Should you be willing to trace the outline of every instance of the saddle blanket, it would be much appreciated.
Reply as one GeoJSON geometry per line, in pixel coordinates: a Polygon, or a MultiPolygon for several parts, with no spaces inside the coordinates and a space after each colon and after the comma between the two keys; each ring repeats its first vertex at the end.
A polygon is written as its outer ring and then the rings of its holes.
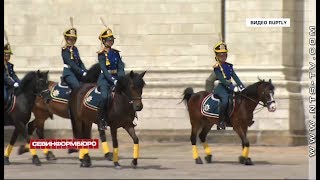
{"type": "MultiPolygon", "coordinates": [[[[204,116],[211,117],[219,118],[219,108],[220,100],[214,97],[213,93],[208,94],[203,100],[201,104],[201,112],[204,116]]],[[[233,99],[232,107],[230,107],[228,106],[227,112],[230,118],[234,110],[235,99],[233,99]]]]}
{"type": "Polygon", "coordinates": [[[12,94],[8,96],[11,96],[8,98],[8,102],[6,104],[4,108],[4,110],[8,113],[12,112],[16,104],[16,96],[12,94]]]}
{"type": "Polygon", "coordinates": [[[219,106],[220,100],[214,97],[212,93],[208,94],[203,100],[201,104],[201,113],[205,116],[218,118],[219,116],[219,106]]]}
{"type": "Polygon", "coordinates": [[[60,84],[62,83],[55,83],[50,89],[50,94],[52,98],[52,100],[57,102],[64,103],[68,103],[68,100],[71,92],[71,88],[67,87],[69,86],[64,86],[60,84]]]}
{"type": "Polygon", "coordinates": [[[86,94],[84,98],[83,103],[86,107],[92,110],[97,111],[98,107],[99,102],[100,104],[101,98],[101,92],[99,92],[96,86],[92,88],[91,88],[86,94]]]}

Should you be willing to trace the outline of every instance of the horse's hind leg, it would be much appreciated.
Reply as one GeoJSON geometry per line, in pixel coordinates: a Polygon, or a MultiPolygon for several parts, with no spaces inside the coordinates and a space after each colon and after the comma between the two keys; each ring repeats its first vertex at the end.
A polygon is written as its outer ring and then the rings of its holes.
{"type": "Polygon", "coordinates": [[[134,144],[133,149],[133,159],[131,164],[133,168],[137,168],[136,167],[138,163],[139,151],[139,140],[135,132],[135,131],[134,127],[127,127],[129,128],[125,128],[125,129],[129,134],[133,140],[134,144]]]}
{"type": "Polygon", "coordinates": [[[4,165],[8,165],[10,164],[9,157],[12,151],[14,145],[19,134],[19,132],[17,128],[15,128],[11,137],[10,142],[5,151],[4,156],[4,165]]]}
{"type": "Polygon", "coordinates": [[[205,159],[207,163],[211,163],[212,161],[212,151],[207,142],[206,141],[206,137],[208,133],[211,129],[213,125],[209,124],[206,124],[203,128],[199,135],[199,137],[201,141],[206,154],[206,155],[205,159]]]}
{"type": "Polygon", "coordinates": [[[191,121],[192,126],[190,139],[192,146],[192,151],[194,160],[195,158],[195,163],[198,164],[203,164],[203,163],[200,157],[199,158],[198,150],[196,144],[197,138],[197,134],[199,129],[199,125],[198,121],[192,120],[191,121]]]}
{"type": "MultiPolygon", "coordinates": [[[[39,119],[39,120],[35,122],[37,123],[36,126],[37,126],[36,131],[37,135],[39,138],[40,139],[45,139],[44,136],[44,125],[45,119],[39,119]]],[[[43,153],[45,154],[46,158],[46,160],[50,161],[52,160],[56,160],[56,158],[52,151],[50,151],[47,149],[43,149],[43,153]]]]}
{"type": "Polygon", "coordinates": [[[247,129],[248,128],[243,127],[239,127],[235,128],[234,126],[234,129],[237,133],[241,139],[242,143],[243,151],[242,149],[242,154],[243,155],[239,156],[239,162],[242,164],[249,165],[253,165],[253,161],[252,163],[251,158],[248,157],[249,151],[249,147],[250,145],[246,135],[247,129]]]}
{"type": "Polygon", "coordinates": [[[98,130],[101,142],[104,155],[104,156],[107,160],[112,161],[112,156],[113,156],[112,152],[110,152],[108,144],[106,138],[106,134],[104,130],[98,130]]]}

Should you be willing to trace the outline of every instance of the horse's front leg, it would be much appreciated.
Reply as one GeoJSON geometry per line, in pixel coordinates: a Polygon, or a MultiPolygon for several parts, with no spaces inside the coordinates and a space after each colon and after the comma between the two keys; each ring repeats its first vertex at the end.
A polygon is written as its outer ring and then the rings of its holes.
{"type": "Polygon", "coordinates": [[[239,156],[239,161],[241,164],[248,165],[253,165],[253,163],[249,157],[249,148],[250,144],[248,139],[246,135],[247,135],[247,127],[242,127],[240,126],[236,128],[234,126],[234,129],[237,133],[241,139],[242,143],[243,151],[242,149],[242,154],[243,155],[239,156]]]}
{"type": "Polygon", "coordinates": [[[128,127],[124,129],[129,133],[129,134],[133,140],[134,145],[133,148],[133,159],[131,165],[134,168],[136,168],[138,163],[139,153],[139,140],[135,132],[135,131],[134,127],[128,127]]]}
{"type": "Polygon", "coordinates": [[[99,134],[101,142],[102,147],[104,155],[104,156],[108,161],[112,161],[112,152],[110,152],[106,137],[106,134],[104,130],[98,130],[99,132],[99,134]]]}
{"type": "Polygon", "coordinates": [[[110,127],[111,133],[113,144],[113,160],[115,168],[121,168],[121,167],[118,161],[120,159],[118,158],[119,152],[118,146],[117,133],[117,128],[112,126],[110,127]]]}

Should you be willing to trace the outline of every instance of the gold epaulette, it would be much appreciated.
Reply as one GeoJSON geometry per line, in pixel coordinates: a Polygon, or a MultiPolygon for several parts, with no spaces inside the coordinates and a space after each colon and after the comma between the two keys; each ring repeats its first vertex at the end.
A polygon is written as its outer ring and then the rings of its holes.
{"type": "Polygon", "coordinates": [[[219,63],[217,63],[212,67],[214,68],[219,67],[219,63]]]}
{"type": "Polygon", "coordinates": [[[102,50],[97,51],[97,54],[99,54],[104,52],[104,49],[100,49],[102,50]]]}
{"type": "Polygon", "coordinates": [[[66,45],[62,47],[62,49],[66,49],[67,47],[67,45],[66,45]]]}

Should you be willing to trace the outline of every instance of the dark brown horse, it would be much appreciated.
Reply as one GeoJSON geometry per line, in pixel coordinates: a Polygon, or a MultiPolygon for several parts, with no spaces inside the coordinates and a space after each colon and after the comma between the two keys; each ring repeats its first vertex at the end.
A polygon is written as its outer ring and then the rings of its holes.
{"type": "MultiPolygon", "coordinates": [[[[136,111],[141,111],[143,107],[141,94],[145,83],[143,79],[145,72],[139,74],[132,71],[131,72],[119,78],[114,90],[114,96],[112,101],[107,110],[107,114],[113,143],[113,161],[116,168],[120,168],[121,167],[118,161],[118,154],[119,152],[117,136],[117,129],[121,127],[127,131],[133,140],[134,144],[134,150],[132,164],[133,168],[137,166],[139,154],[139,140],[135,132],[133,120],[136,116],[136,111]]],[[[92,123],[97,123],[97,111],[86,107],[83,104],[85,96],[89,90],[95,87],[95,84],[85,84],[73,94],[69,102],[70,103],[72,124],[75,131],[75,137],[81,139],[90,139],[91,137],[92,123]]],[[[81,164],[80,167],[87,167],[91,166],[91,162],[88,149],[80,149],[80,157],[83,155],[83,159],[80,158],[81,164]]]]}
{"type": "MultiPolygon", "coordinates": [[[[25,139],[28,145],[30,141],[30,137],[26,131],[26,125],[30,119],[31,116],[32,106],[34,103],[37,96],[43,97],[47,103],[51,98],[49,93],[48,86],[48,72],[40,72],[39,70],[36,72],[30,72],[25,75],[20,84],[20,86],[14,94],[16,98],[13,108],[10,112],[5,112],[3,117],[7,117],[10,121],[14,123],[15,128],[11,137],[10,142],[5,151],[4,158],[4,165],[10,165],[9,157],[12,151],[14,145],[19,134],[21,134],[25,139]]],[[[36,149],[29,149],[32,156],[32,163],[36,165],[42,165],[36,153],[36,149]]]]}
{"type": "MultiPolygon", "coordinates": [[[[271,79],[267,82],[263,80],[258,80],[260,81],[250,85],[241,92],[235,94],[235,108],[230,118],[230,122],[233,129],[239,136],[242,142],[242,147],[243,149],[242,154],[239,158],[239,162],[246,165],[251,165],[253,164],[251,160],[248,156],[249,150],[249,142],[247,138],[247,133],[248,127],[253,124],[253,113],[255,109],[258,104],[262,105],[268,108],[268,111],[273,112],[276,110],[276,106],[274,98],[274,87],[272,84],[271,79]],[[261,100],[263,104],[259,104],[261,100]]],[[[203,91],[198,92],[194,93],[192,88],[185,88],[184,95],[183,99],[186,103],[189,114],[191,125],[192,127],[190,141],[191,139],[193,156],[196,164],[202,164],[202,161],[198,154],[196,143],[198,133],[201,141],[205,150],[206,155],[205,159],[207,163],[211,163],[212,159],[212,153],[206,141],[206,137],[208,133],[211,129],[214,124],[218,124],[218,117],[208,117],[203,115],[200,109],[203,99],[209,95],[209,92],[203,91]]]]}
{"type": "MultiPolygon", "coordinates": [[[[34,115],[34,119],[28,123],[28,131],[29,135],[32,135],[35,129],[37,135],[40,139],[44,139],[44,124],[46,120],[50,118],[53,119],[53,114],[59,116],[63,118],[70,119],[68,102],[56,101],[54,99],[49,103],[45,103],[44,99],[40,97],[37,97],[32,111],[34,115]]],[[[86,76],[82,80],[82,82],[87,83],[96,83],[101,71],[100,66],[97,62],[89,69],[86,76]]],[[[106,140],[106,136],[105,131],[99,129],[99,133],[102,146],[104,155],[107,160],[112,160],[112,152],[109,151],[109,147],[106,140]]],[[[42,149],[45,155],[47,160],[54,160],[56,159],[52,151],[50,151],[47,149],[42,149]]],[[[21,145],[18,151],[19,155],[29,151],[28,144],[24,145],[21,145]]],[[[49,87],[51,93],[53,86],[59,83],[57,82],[49,81],[49,87]]],[[[69,149],[68,152],[70,153],[79,151],[76,149],[69,149]]]]}

